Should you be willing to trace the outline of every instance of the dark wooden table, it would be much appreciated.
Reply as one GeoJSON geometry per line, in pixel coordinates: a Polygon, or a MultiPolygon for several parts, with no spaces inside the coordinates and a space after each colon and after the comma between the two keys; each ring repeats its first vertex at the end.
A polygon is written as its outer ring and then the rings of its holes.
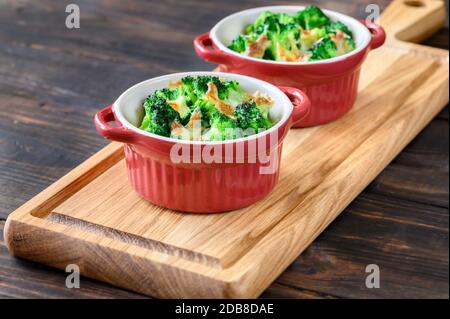
{"type": "MultiPolygon", "coordinates": [[[[92,121],[93,112],[114,100],[120,92],[137,82],[162,74],[186,70],[211,70],[213,66],[203,62],[195,55],[192,46],[194,36],[211,28],[218,19],[235,11],[275,3],[269,0],[202,1],[198,0],[163,1],[79,0],[75,1],[41,0],[7,0],[0,2],[0,263],[0,297],[86,298],[95,297],[143,297],[137,294],[87,279],[82,280],[80,289],[66,289],[64,273],[33,263],[10,257],[3,241],[3,226],[8,214],[108,143],[96,134],[92,121]],[[71,2],[79,4],[81,11],[81,29],[65,29],[65,6],[71,2]]],[[[447,107],[380,175],[346,210],[265,292],[262,297],[289,298],[357,298],[375,297],[398,298],[449,298],[449,115],[447,107]],[[376,263],[381,269],[381,289],[365,288],[365,266],[376,263]]],[[[311,2],[357,17],[363,18],[366,4],[375,2],[384,8],[390,1],[359,0],[325,1],[311,2]]],[[[447,27],[434,36],[426,44],[448,49],[448,22],[447,27]]]]}

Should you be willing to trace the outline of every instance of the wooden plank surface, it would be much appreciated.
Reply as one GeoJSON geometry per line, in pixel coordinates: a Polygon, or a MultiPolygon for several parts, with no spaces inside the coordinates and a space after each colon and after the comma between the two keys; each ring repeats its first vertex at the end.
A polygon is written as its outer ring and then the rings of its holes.
{"type": "MultiPolygon", "coordinates": [[[[388,216],[395,215],[396,212],[401,211],[408,209],[408,205],[405,206],[403,202],[409,203],[410,201],[425,204],[419,207],[421,209],[417,214],[417,224],[422,225],[427,225],[423,227],[428,229],[429,220],[430,217],[428,216],[429,212],[433,212],[435,208],[443,209],[443,213],[441,210],[440,221],[444,223],[442,233],[439,233],[437,229],[436,231],[438,235],[435,243],[437,244],[436,246],[439,251],[436,255],[436,266],[433,266],[433,270],[439,269],[441,270],[446,268],[448,271],[448,181],[446,182],[444,181],[448,179],[448,150],[445,149],[445,137],[447,140],[447,145],[448,145],[448,111],[443,113],[437,118],[440,120],[435,120],[429,127],[433,127],[434,123],[437,121],[440,123],[436,129],[434,129],[434,135],[428,135],[425,139],[422,149],[413,151],[412,154],[405,154],[406,151],[402,153],[396,161],[383,172],[380,178],[375,181],[368,189],[368,193],[373,193],[374,197],[376,195],[380,197],[376,200],[377,206],[365,206],[363,205],[358,207],[358,211],[365,213],[358,215],[354,216],[353,218],[362,218],[368,222],[372,221],[373,217],[370,217],[367,211],[372,212],[374,209],[378,211],[383,209],[383,203],[391,201],[394,202],[387,206],[391,209],[386,208],[384,213],[388,216]],[[393,171],[387,171],[394,165],[393,171]],[[447,128],[444,132],[444,134],[442,132],[443,128],[447,128]],[[430,151],[431,149],[432,158],[430,158],[430,151]],[[445,246],[445,238],[447,243],[447,246],[445,246]],[[406,179],[408,183],[404,183],[406,179]],[[360,217],[360,215],[366,216],[364,217],[360,217]],[[384,174],[384,180],[382,179],[384,174]],[[447,254],[444,252],[447,251],[447,254]],[[445,135],[446,131],[447,135],[445,135]],[[381,177],[381,181],[379,181],[381,177]],[[444,147],[441,146],[444,145],[444,147]]],[[[47,112],[43,115],[38,113],[36,117],[27,118],[27,110],[23,106],[28,106],[34,111],[33,107],[35,107],[34,101],[30,101],[30,99],[26,90],[32,89],[25,86],[25,83],[23,83],[21,88],[19,82],[18,87],[12,87],[12,90],[1,94],[7,94],[7,98],[1,97],[0,104],[1,102],[3,107],[0,110],[5,117],[2,116],[1,128],[11,122],[11,120],[17,126],[22,126],[18,128],[13,126],[12,130],[14,134],[12,139],[7,139],[7,135],[4,140],[7,141],[1,146],[5,145],[5,149],[6,151],[10,150],[12,152],[4,152],[10,156],[16,156],[13,158],[17,161],[9,160],[8,162],[8,157],[5,158],[5,161],[3,155],[1,164],[3,165],[5,173],[2,177],[1,182],[6,184],[6,181],[11,181],[18,180],[19,172],[26,175],[28,171],[27,169],[34,170],[34,174],[27,176],[30,184],[35,183],[34,185],[29,185],[26,181],[28,179],[23,179],[16,183],[18,188],[22,187],[22,189],[25,189],[25,195],[26,193],[26,186],[19,184],[22,183],[38,191],[44,187],[39,188],[40,183],[42,183],[42,179],[36,179],[36,172],[41,172],[44,170],[44,175],[49,174],[56,174],[58,178],[62,173],[71,167],[70,161],[76,160],[74,159],[78,153],[83,159],[82,154],[87,154],[90,152],[88,151],[83,152],[83,148],[89,148],[90,142],[88,141],[92,141],[93,150],[95,149],[95,145],[100,145],[101,141],[96,144],[96,140],[100,140],[95,136],[95,133],[90,132],[91,136],[87,140],[86,142],[78,140],[77,139],[84,135],[86,131],[92,130],[87,124],[85,128],[83,123],[82,125],[82,129],[76,131],[68,132],[63,133],[69,135],[62,135],[63,138],[61,142],[61,135],[53,137],[51,133],[47,133],[41,140],[44,145],[41,144],[33,145],[34,148],[30,148],[29,144],[27,144],[30,139],[33,143],[35,139],[40,140],[35,136],[24,136],[23,132],[31,129],[31,132],[35,132],[39,133],[44,130],[45,126],[43,124],[51,121],[50,117],[52,114],[47,112]],[[37,155],[33,150],[41,150],[40,146],[44,146],[44,149],[48,150],[49,147],[50,149],[47,154],[40,155],[46,158],[51,158],[54,162],[50,161],[46,164],[48,168],[46,170],[44,166],[38,166],[39,162],[34,160],[32,156],[39,156],[39,151],[37,155]],[[22,140],[24,144],[19,144],[11,146],[9,143],[17,136],[22,140]],[[74,147],[68,147],[63,143],[65,138],[72,139],[73,137],[73,143],[69,144],[74,147]],[[13,118],[11,118],[11,113],[6,112],[8,106],[9,109],[12,105],[21,108],[13,109],[13,118]],[[66,154],[58,159],[51,156],[53,152],[53,154],[58,154],[58,152],[66,154]],[[10,166],[15,167],[16,175],[10,173],[12,169],[8,170],[10,166]],[[60,171],[56,170],[52,171],[53,170],[49,169],[55,167],[60,167],[60,171]],[[20,157],[25,153],[29,153],[28,158],[24,156],[20,157]],[[66,152],[66,150],[73,156],[69,156],[66,152]],[[50,142],[49,145],[44,143],[50,142]],[[8,121],[3,121],[4,118],[8,121]],[[59,163],[56,165],[53,163],[59,163]],[[14,122],[16,119],[17,123],[14,122]],[[56,149],[56,153],[54,152],[56,149]],[[69,167],[63,166],[65,165],[69,167]],[[76,148],[79,147],[79,149],[76,148]]],[[[389,282],[392,281],[393,282],[389,287],[388,291],[382,289],[378,291],[369,290],[353,289],[356,287],[360,287],[356,284],[362,285],[363,281],[356,282],[354,275],[351,271],[343,271],[348,268],[352,266],[349,260],[355,261],[349,258],[352,256],[352,244],[354,245],[353,252],[355,249],[358,253],[358,249],[364,251],[365,247],[358,246],[359,240],[352,240],[350,238],[347,246],[350,245],[349,251],[345,248],[341,247],[340,245],[336,245],[335,249],[340,252],[337,253],[345,256],[339,259],[337,257],[336,267],[343,270],[342,272],[337,271],[336,274],[321,274],[323,280],[314,280],[310,282],[310,287],[308,284],[308,278],[311,279],[307,274],[302,277],[301,275],[293,276],[288,277],[288,281],[283,283],[279,283],[279,282],[290,270],[295,264],[287,270],[285,274],[281,276],[277,283],[272,287],[276,288],[269,288],[265,295],[270,296],[271,292],[273,296],[283,296],[284,293],[286,297],[287,296],[295,296],[293,295],[302,296],[338,296],[342,297],[351,296],[357,296],[358,292],[363,297],[365,292],[365,294],[375,296],[375,293],[387,296],[403,296],[401,295],[410,296],[427,296],[425,293],[426,287],[434,287],[435,296],[445,296],[446,293],[448,297],[448,286],[434,285],[434,283],[442,280],[442,271],[435,276],[431,275],[427,276],[422,274],[423,278],[419,281],[421,272],[426,272],[427,267],[427,256],[425,256],[426,250],[427,249],[419,250],[423,255],[419,255],[417,258],[418,262],[412,269],[414,270],[399,266],[400,270],[396,272],[394,267],[389,273],[395,274],[389,277],[389,282]],[[408,278],[412,271],[416,271],[415,275],[419,278],[414,287],[408,279],[408,278]],[[318,285],[325,280],[327,275],[329,276],[327,281],[331,282],[328,286],[318,285]],[[353,275],[353,284],[351,279],[344,282],[349,286],[345,286],[340,279],[345,278],[349,279],[353,275]],[[421,267],[425,268],[420,271],[417,270],[421,267]],[[408,275],[402,276],[402,271],[408,275]],[[338,250],[344,250],[343,252],[338,250]],[[339,262],[340,259],[343,262],[339,262]]],[[[49,130],[47,127],[47,131],[56,130],[60,129],[72,121],[74,121],[85,118],[88,116],[79,108],[72,109],[70,110],[66,110],[64,114],[68,116],[62,119],[62,123],[58,123],[53,126],[49,124],[50,128],[49,130]],[[81,116],[79,112],[82,112],[81,116]]],[[[411,255],[415,252],[414,248],[417,246],[420,248],[420,237],[411,236],[406,239],[408,239],[407,244],[411,246],[411,250],[408,256],[408,253],[401,249],[397,250],[393,249],[393,253],[397,252],[398,260],[402,260],[402,256],[406,262],[411,255]],[[415,242],[414,239],[419,241],[419,243],[415,242]]],[[[66,105],[71,105],[74,100],[82,101],[82,97],[71,97],[66,96],[66,97],[59,101],[55,100],[53,105],[46,104],[45,102],[40,102],[45,104],[40,107],[45,109],[46,105],[51,111],[53,107],[56,111],[62,112],[60,103],[66,105]]],[[[9,188],[3,191],[4,187],[2,187],[2,191],[0,195],[2,198],[1,204],[5,206],[10,205],[15,205],[13,200],[17,198],[17,194],[24,196],[24,191],[19,191],[16,189],[15,196],[13,191],[10,195],[4,197],[11,189],[9,188]]],[[[406,232],[414,230],[413,225],[410,220],[404,218],[399,220],[406,220],[406,226],[401,223],[397,225],[395,222],[396,218],[392,218],[391,224],[387,225],[391,228],[400,232],[406,232]]],[[[317,272],[319,272],[321,264],[318,260],[317,254],[314,254],[310,264],[310,268],[304,266],[303,261],[301,269],[297,270],[297,272],[304,272],[306,268],[313,272],[315,268],[317,272]]],[[[369,241],[369,245],[375,245],[369,247],[374,247],[379,249],[384,246],[378,237],[378,240],[369,241]],[[376,246],[378,243],[379,247],[376,246]]],[[[53,93],[49,97],[48,99],[53,99],[54,95],[58,96],[58,94],[68,94],[63,90],[59,90],[57,86],[53,93]]],[[[15,84],[6,81],[5,76],[7,70],[0,69],[1,76],[0,79],[6,82],[10,85],[15,84]]],[[[337,4],[339,5],[329,6],[334,9],[349,13],[353,13],[349,10],[347,11],[339,8],[342,4],[337,4]]],[[[31,45],[26,49],[22,50],[24,54],[29,50],[34,51],[37,45],[31,46],[31,45]]],[[[63,292],[68,293],[66,289],[61,286],[60,289],[61,296],[65,296],[63,292]]],[[[36,84],[36,91],[42,90],[42,83],[38,83],[40,84],[36,84]]],[[[26,284],[21,286],[24,288],[21,288],[20,284],[16,284],[18,292],[19,291],[26,287],[26,284]]],[[[345,235],[349,230],[349,229],[340,230],[341,236],[345,235]]],[[[96,106],[88,105],[90,106],[85,106],[86,109],[95,110],[96,106]]],[[[3,281],[3,276],[0,276],[0,288],[4,282],[8,282],[7,280],[3,281]]],[[[129,76],[134,76],[132,70],[128,69],[126,71],[129,76]]],[[[56,297],[59,293],[54,293],[53,295],[49,293],[48,296],[56,297]]],[[[364,234],[364,231],[362,236],[367,236],[367,230],[372,231],[369,227],[364,234]]],[[[387,263],[388,265],[388,271],[393,267],[392,264],[387,263]]],[[[329,239],[328,245],[333,245],[333,240],[329,239]]],[[[329,259],[333,256],[331,254],[326,255],[324,256],[329,259]]],[[[384,258],[389,258],[392,252],[383,257],[384,258]]],[[[142,56],[138,55],[137,59],[142,61],[142,56]]],[[[57,55],[61,51],[55,51],[52,53],[57,55]]],[[[421,234],[418,230],[415,235],[419,236],[421,234]]],[[[7,36],[1,32],[0,32],[1,37],[7,36]]],[[[0,59],[4,59],[3,54],[0,55],[0,59]]],[[[54,68],[53,72],[57,72],[58,68],[54,68]]],[[[138,14],[130,8],[133,14],[138,14]]],[[[128,56],[133,56],[133,52],[130,54],[125,55],[128,56]]],[[[74,61],[75,66],[71,66],[76,69],[76,61],[74,61]]],[[[35,94],[42,94],[42,92],[35,92],[35,94]]],[[[317,242],[310,247],[315,247],[316,244],[317,246],[317,242]]],[[[17,57],[15,56],[9,56],[9,58],[15,60],[11,57],[17,57]]],[[[66,85],[66,82],[61,81],[62,84],[66,85]]],[[[0,14],[6,14],[3,10],[0,14]]],[[[101,94],[95,98],[101,98],[101,94]]],[[[83,292],[79,292],[81,297],[83,294],[83,292]]],[[[324,260],[325,264],[330,261],[324,260]]],[[[9,132],[10,128],[4,130],[9,132]]],[[[318,241],[319,243],[322,239],[320,237],[318,241]]],[[[305,253],[307,254],[312,248],[311,248],[305,253]]],[[[72,81],[70,78],[65,81],[72,81]]],[[[5,275],[4,278],[8,278],[8,275],[5,275]]],[[[53,60],[53,56],[48,58],[53,60]]],[[[358,202],[359,199],[357,199],[354,204],[358,202]]],[[[113,287],[111,291],[116,291],[113,287]]],[[[9,257],[4,257],[8,260],[9,260],[9,257]]],[[[33,291],[33,288],[28,288],[32,291],[33,291]]],[[[10,67],[9,63],[6,68],[10,67]]],[[[55,42],[51,45],[55,46],[55,42]]],[[[64,48],[60,50],[64,52],[64,48]]],[[[34,65],[34,69],[38,68],[34,65]]],[[[47,72],[51,72],[52,68],[47,72]]],[[[94,98],[92,96],[91,103],[94,98]]],[[[144,63],[151,63],[149,62],[141,62],[144,63]]],[[[101,81],[102,84],[106,81],[101,81]]],[[[434,226],[429,228],[434,229],[434,226]]],[[[117,2],[114,4],[118,6],[117,2]]],[[[3,134],[2,136],[2,143],[3,141],[3,134]]],[[[53,84],[46,84],[49,85],[55,85],[53,84]]],[[[232,4],[231,6],[238,4],[232,4]]],[[[37,11],[40,8],[36,8],[37,11]]],[[[4,19],[0,20],[4,22],[4,19]]],[[[52,41],[56,41],[53,38],[52,41]]],[[[2,51],[4,48],[2,45],[2,51]]],[[[163,72],[169,72],[168,70],[163,72]]],[[[49,181],[52,179],[49,177],[49,181]]],[[[359,235],[361,238],[361,232],[359,235]]],[[[299,260],[302,260],[301,256],[299,260]]],[[[3,263],[0,266],[2,268],[3,263]]],[[[61,275],[55,275],[57,277],[61,275]]],[[[76,295],[76,293],[70,292],[76,295]]],[[[428,297],[430,294],[428,291],[428,297]]],[[[5,293],[6,296],[9,293],[5,293]]],[[[20,203],[15,206],[17,207],[20,203]]],[[[13,296],[12,292],[10,295],[13,296]]],[[[127,13],[129,11],[125,10],[127,13]]],[[[106,89],[102,87],[101,89],[106,89]]],[[[350,205],[349,209],[352,207],[350,205]]],[[[360,266],[363,264],[361,262],[360,266]]],[[[89,294],[89,291],[86,293],[89,294]]],[[[238,9],[234,9],[233,11],[238,9]]],[[[2,209],[4,208],[2,205],[2,209]]],[[[333,229],[333,225],[331,229],[333,229]]],[[[358,238],[357,236],[354,238],[358,238]]],[[[363,261],[367,261],[367,259],[363,261]]],[[[50,278],[54,278],[53,276],[50,278]]],[[[14,192],[14,185],[13,190],[14,192]]],[[[7,213],[8,211],[4,212],[7,213]]],[[[435,216],[434,214],[431,215],[435,216]]],[[[80,44],[83,45],[83,43],[80,44]]],[[[5,51],[8,52],[8,50],[5,51]]],[[[64,53],[67,54],[67,52],[64,53]]],[[[36,135],[39,136],[39,134],[36,135]]],[[[355,229],[352,230],[355,231],[355,229]]],[[[42,290],[45,291],[45,289],[42,290]]],[[[55,290],[58,291],[58,289],[55,290]]]]}

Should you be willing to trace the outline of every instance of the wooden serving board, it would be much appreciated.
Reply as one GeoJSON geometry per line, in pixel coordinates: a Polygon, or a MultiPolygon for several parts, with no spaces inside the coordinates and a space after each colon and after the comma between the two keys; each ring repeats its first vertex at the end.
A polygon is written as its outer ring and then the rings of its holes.
{"type": "Polygon", "coordinates": [[[62,269],[69,264],[78,264],[83,275],[157,297],[257,297],[339,214],[426,125],[448,103],[449,69],[448,51],[425,47],[403,41],[409,40],[420,41],[442,26],[445,16],[444,3],[436,0],[402,1],[394,1],[383,14],[381,22],[390,37],[384,47],[371,53],[363,68],[359,96],[354,109],[338,121],[318,127],[291,130],[285,142],[279,183],[266,198],[247,208],[223,214],[185,214],[157,207],[139,198],[128,184],[121,145],[113,142],[11,214],[5,226],[5,240],[12,254],[62,269]]]}

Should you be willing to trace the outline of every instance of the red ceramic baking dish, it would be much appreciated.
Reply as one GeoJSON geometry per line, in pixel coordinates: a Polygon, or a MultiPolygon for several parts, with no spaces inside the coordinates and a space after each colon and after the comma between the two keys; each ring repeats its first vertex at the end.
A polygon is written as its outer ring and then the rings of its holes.
{"type": "Polygon", "coordinates": [[[129,180],[136,192],[144,198],[157,205],[180,211],[191,212],[221,212],[240,208],[254,203],[269,193],[277,182],[283,140],[292,125],[300,122],[309,114],[310,102],[303,92],[295,88],[284,87],[280,88],[260,80],[236,74],[205,72],[190,72],[167,75],[148,80],[135,85],[124,92],[113,104],[99,111],[95,116],[95,124],[99,133],[107,139],[124,143],[125,154],[129,180]],[[216,75],[227,80],[236,80],[248,92],[259,92],[267,94],[275,100],[268,116],[277,123],[268,130],[248,137],[224,141],[184,141],[152,134],[137,128],[143,117],[142,103],[148,95],[154,91],[168,86],[169,82],[176,81],[187,75],[216,75]],[[214,153],[214,160],[207,156],[214,153]]]}
{"type": "Polygon", "coordinates": [[[242,74],[258,78],[276,85],[300,88],[309,98],[312,104],[311,112],[306,119],[293,127],[312,126],[328,122],[341,116],[350,110],[356,98],[361,65],[370,50],[380,47],[385,42],[385,32],[381,26],[356,20],[348,16],[329,10],[322,10],[334,21],[340,21],[346,24],[352,31],[356,42],[356,49],[344,55],[326,60],[311,62],[281,62],[252,58],[226,48],[236,36],[241,33],[246,25],[253,23],[262,12],[267,11],[292,14],[305,8],[300,6],[272,6],[251,9],[239,12],[231,15],[218,22],[210,31],[199,36],[194,41],[194,46],[197,53],[204,60],[215,63],[220,64],[220,71],[242,74]]]}

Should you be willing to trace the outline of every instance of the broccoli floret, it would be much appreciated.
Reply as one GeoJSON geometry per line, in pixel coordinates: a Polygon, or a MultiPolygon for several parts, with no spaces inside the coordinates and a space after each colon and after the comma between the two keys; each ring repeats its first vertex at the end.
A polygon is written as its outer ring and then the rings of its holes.
{"type": "Polygon", "coordinates": [[[266,11],[259,15],[253,26],[253,30],[259,35],[268,31],[273,32],[279,32],[280,27],[279,25],[279,21],[278,14],[268,11],[266,11]]]}
{"type": "Polygon", "coordinates": [[[226,95],[223,100],[228,104],[232,106],[233,107],[235,107],[240,104],[244,100],[248,99],[249,97],[248,93],[242,88],[239,86],[238,82],[234,81],[228,81],[226,85],[226,91],[227,89],[226,95]]]}
{"type": "Polygon", "coordinates": [[[300,34],[300,30],[294,25],[289,24],[282,27],[280,33],[269,33],[270,45],[269,49],[265,51],[270,51],[270,56],[273,56],[273,59],[279,61],[296,61],[300,53],[300,46],[299,42],[300,34]]]}
{"type": "Polygon", "coordinates": [[[314,28],[310,30],[302,30],[301,35],[301,49],[302,51],[306,51],[312,48],[317,41],[326,36],[326,32],[325,28],[314,28]]]}
{"type": "Polygon", "coordinates": [[[330,39],[334,41],[337,47],[337,56],[342,55],[351,51],[355,49],[356,48],[356,44],[352,36],[349,35],[340,30],[336,30],[335,34],[331,33],[329,34],[330,39]]]}
{"type": "Polygon", "coordinates": [[[164,99],[167,103],[170,106],[178,113],[178,117],[181,123],[185,124],[189,118],[191,111],[187,103],[192,104],[191,98],[187,91],[186,93],[183,86],[179,86],[173,89],[165,88],[156,91],[149,97],[150,101],[147,103],[155,102],[159,99],[164,99]]]}
{"type": "Polygon", "coordinates": [[[245,130],[249,128],[253,129],[256,133],[263,130],[270,128],[272,125],[269,119],[261,111],[257,106],[255,102],[244,102],[236,107],[234,114],[236,118],[239,127],[245,130]]]}
{"type": "Polygon", "coordinates": [[[182,79],[183,86],[186,86],[186,90],[192,91],[198,98],[202,97],[206,93],[208,89],[208,83],[213,82],[217,88],[218,94],[220,99],[227,99],[230,90],[236,90],[239,86],[238,82],[234,81],[222,81],[216,76],[196,76],[198,77],[187,76],[182,79]]]}
{"type": "Polygon", "coordinates": [[[337,42],[337,46],[338,50],[337,51],[337,55],[342,55],[349,52],[354,50],[356,48],[356,44],[354,40],[351,38],[346,36],[344,38],[337,42]]]}
{"type": "Polygon", "coordinates": [[[229,117],[219,112],[215,112],[210,115],[210,127],[208,131],[203,135],[202,139],[208,141],[233,139],[237,138],[238,128],[236,122],[229,117]]]}
{"type": "Polygon", "coordinates": [[[166,99],[167,103],[175,110],[178,112],[178,117],[179,115],[180,122],[184,124],[189,118],[190,116],[191,110],[188,105],[187,97],[185,96],[184,91],[182,87],[179,87],[171,91],[171,93],[170,98],[166,99]]]}
{"type": "Polygon", "coordinates": [[[315,6],[308,6],[303,10],[298,13],[295,18],[297,22],[301,25],[301,27],[305,29],[309,29],[316,28],[324,26],[329,23],[329,19],[322,11],[319,7],[315,6]]]}
{"type": "Polygon", "coordinates": [[[336,34],[338,30],[344,33],[350,37],[353,37],[351,30],[344,24],[342,22],[338,21],[328,24],[325,28],[326,28],[326,32],[329,33],[336,34]]]}
{"type": "Polygon", "coordinates": [[[245,33],[247,35],[252,33],[256,30],[254,30],[254,25],[252,24],[248,24],[244,29],[244,35],[245,33]]]}
{"type": "Polygon", "coordinates": [[[234,39],[228,47],[230,49],[239,53],[245,52],[248,45],[249,44],[248,41],[244,35],[240,35],[234,39]]]}
{"type": "Polygon", "coordinates": [[[295,20],[294,16],[292,16],[286,13],[280,13],[276,16],[278,16],[278,22],[282,25],[293,25],[295,24],[295,20]]]}
{"type": "Polygon", "coordinates": [[[203,87],[203,82],[199,79],[200,77],[187,76],[181,79],[182,84],[185,88],[185,90],[194,96],[195,96],[195,100],[206,92],[207,88],[207,86],[203,87]]]}
{"type": "Polygon", "coordinates": [[[206,93],[207,89],[207,84],[210,80],[211,76],[201,76],[195,77],[191,76],[187,76],[181,79],[182,83],[186,90],[193,93],[197,98],[200,97],[206,93]]]}
{"type": "Polygon", "coordinates": [[[241,93],[242,91],[237,81],[231,80],[233,81],[220,81],[221,83],[221,88],[219,90],[219,98],[226,100],[231,97],[230,96],[231,94],[236,93],[241,93]]]}
{"type": "Polygon", "coordinates": [[[248,31],[247,34],[254,31],[260,34],[266,31],[274,32],[278,32],[286,25],[291,25],[295,23],[294,17],[289,15],[285,13],[275,13],[267,11],[259,15],[259,16],[255,22],[251,27],[247,25],[246,31],[248,31]]]}
{"type": "Polygon", "coordinates": [[[210,125],[210,114],[211,114],[217,111],[213,103],[212,102],[205,99],[200,99],[195,103],[194,108],[200,110],[201,114],[202,126],[204,128],[208,128],[210,125]]]}
{"type": "Polygon", "coordinates": [[[145,115],[140,128],[148,132],[156,134],[163,136],[169,137],[171,129],[170,126],[173,121],[177,118],[177,112],[168,104],[164,98],[157,97],[162,93],[157,91],[144,102],[145,115]]]}
{"type": "Polygon", "coordinates": [[[310,55],[311,53],[309,60],[313,61],[332,58],[337,56],[337,47],[334,41],[333,42],[330,38],[326,37],[314,45],[314,46],[311,50],[310,55]]]}
{"type": "Polygon", "coordinates": [[[180,98],[182,96],[187,106],[191,108],[196,101],[197,100],[197,96],[193,90],[189,87],[183,84],[183,82],[180,82],[180,85],[173,89],[171,95],[170,100],[175,100],[180,98]]]}

